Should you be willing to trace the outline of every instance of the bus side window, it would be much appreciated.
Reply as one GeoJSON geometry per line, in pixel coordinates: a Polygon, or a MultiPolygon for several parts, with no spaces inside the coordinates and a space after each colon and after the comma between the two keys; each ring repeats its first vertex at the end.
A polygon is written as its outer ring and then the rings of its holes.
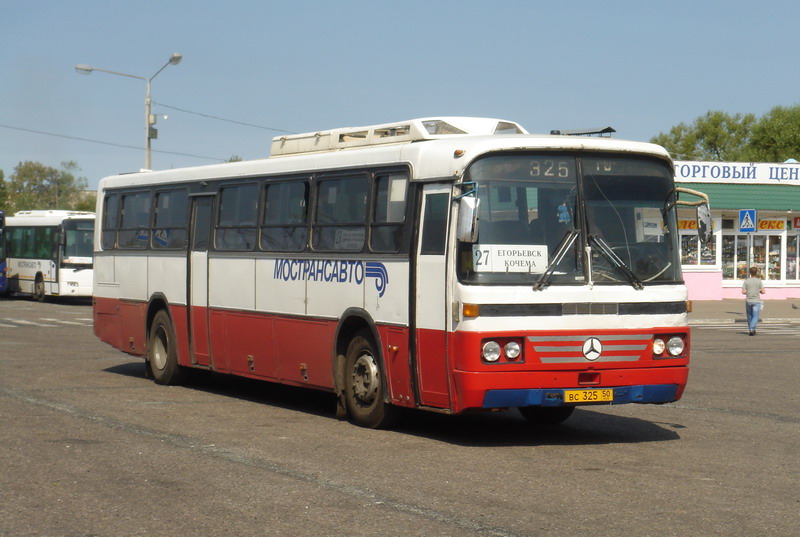
{"type": "Polygon", "coordinates": [[[155,221],[153,233],[153,246],[157,248],[182,249],[186,248],[187,232],[188,198],[188,190],[183,189],[159,192],[156,193],[155,214],[155,221]]]}
{"type": "Polygon", "coordinates": [[[320,180],[318,188],[316,212],[313,236],[313,248],[322,251],[361,251],[365,245],[367,207],[369,184],[366,174],[354,176],[340,177],[320,180]]]}
{"type": "Polygon", "coordinates": [[[425,208],[423,218],[423,224],[421,241],[420,254],[425,255],[441,255],[445,253],[447,222],[448,205],[449,195],[445,193],[428,194],[425,199],[425,208]]]}
{"type": "Polygon", "coordinates": [[[370,247],[373,252],[398,252],[404,246],[404,239],[407,187],[408,181],[406,173],[377,176],[375,183],[375,206],[373,220],[371,224],[370,241],[370,247]]]}
{"type": "Polygon", "coordinates": [[[256,183],[223,187],[220,192],[219,212],[215,238],[215,247],[220,250],[230,250],[249,251],[254,249],[257,235],[256,229],[259,194],[259,187],[256,183]]]}
{"type": "Polygon", "coordinates": [[[118,236],[118,247],[123,248],[142,249],[148,246],[150,234],[150,212],[152,199],[150,191],[125,194],[122,197],[122,216],[118,236]]]}
{"type": "Polygon", "coordinates": [[[55,260],[57,257],[57,250],[58,246],[55,240],[54,227],[37,227],[35,233],[35,241],[38,247],[38,250],[35,257],[41,259],[51,259],[55,260]]]}
{"type": "Polygon", "coordinates": [[[112,249],[116,247],[119,206],[119,194],[113,194],[106,196],[104,204],[104,211],[102,225],[101,245],[104,250],[112,249]]]}
{"type": "Polygon", "coordinates": [[[307,224],[307,212],[309,192],[309,184],[305,181],[284,182],[268,183],[265,188],[265,210],[261,228],[261,248],[268,251],[286,251],[297,252],[306,249],[308,231],[307,224]]]}

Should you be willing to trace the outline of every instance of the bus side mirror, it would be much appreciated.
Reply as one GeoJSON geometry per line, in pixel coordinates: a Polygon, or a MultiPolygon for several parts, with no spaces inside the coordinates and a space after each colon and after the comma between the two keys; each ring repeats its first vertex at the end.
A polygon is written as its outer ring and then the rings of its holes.
{"type": "Polygon", "coordinates": [[[464,196],[459,199],[456,231],[457,239],[462,242],[469,243],[474,243],[478,241],[479,225],[479,213],[480,201],[477,197],[471,196],[464,196]]]}
{"type": "Polygon", "coordinates": [[[712,218],[708,204],[704,204],[698,205],[696,209],[697,215],[697,228],[700,241],[703,244],[709,243],[713,238],[712,218]]]}

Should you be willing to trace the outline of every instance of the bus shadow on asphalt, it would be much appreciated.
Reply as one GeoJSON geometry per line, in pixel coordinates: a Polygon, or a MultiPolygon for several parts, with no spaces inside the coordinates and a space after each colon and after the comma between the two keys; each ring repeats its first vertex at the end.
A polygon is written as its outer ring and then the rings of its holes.
{"type": "Polygon", "coordinates": [[[467,447],[535,446],[558,445],[586,445],[623,444],[680,440],[680,436],[672,427],[638,418],[620,416],[599,411],[596,407],[584,406],[577,408],[573,415],[563,423],[555,426],[541,426],[529,422],[514,409],[498,412],[471,412],[454,416],[441,415],[420,411],[412,411],[413,419],[401,423],[396,427],[396,431],[467,447]]]}
{"type": "MultiPolygon", "coordinates": [[[[419,410],[401,409],[398,421],[388,432],[416,436],[445,443],[470,447],[629,444],[680,440],[678,431],[683,425],[652,421],[604,412],[610,405],[596,407],[588,406],[579,407],[568,420],[558,426],[538,426],[529,422],[514,409],[496,412],[473,411],[458,415],[447,415],[419,410]]],[[[192,370],[184,387],[222,397],[226,397],[335,420],[336,399],[332,393],[200,370],[192,370]]],[[[152,383],[151,379],[145,378],[143,361],[132,361],[106,368],[105,372],[136,378],[152,383]]],[[[153,389],[160,388],[153,383],[153,389]]]]}

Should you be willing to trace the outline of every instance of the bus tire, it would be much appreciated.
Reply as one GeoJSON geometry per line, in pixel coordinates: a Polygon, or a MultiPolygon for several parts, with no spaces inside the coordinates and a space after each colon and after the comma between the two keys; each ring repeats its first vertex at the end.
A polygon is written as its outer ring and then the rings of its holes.
{"type": "Polygon", "coordinates": [[[573,413],[576,407],[572,406],[543,407],[539,406],[518,407],[518,409],[524,418],[534,424],[542,426],[554,426],[566,421],[573,413]]]}
{"type": "Polygon", "coordinates": [[[157,312],[153,319],[149,335],[147,353],[147,366],[155,382],[164,385],[175,385],[180,384],[185,380],[186,372],[184,368],[178,364],[177,355],[177,343],[174,328],[170,318],[166,311],[162,309],[157,312]]]}
{"type": "Polygon", "coordinates": [[[46,299],[45,288],[43,278],[41,274],[37,274],[35,279],[32,298],[37,301],[42,302],[46,299]]]}
{"type": "Polygon", "coordinates": [[[360,426],[373,429],[386,427],[393,422],[397,409],[384,401],[386,396],[381,365],[370,336],[365,332],[361,332],[352,339],[347,348],[344,384],[345,388],[345,398],[348,414],[352,422],[360,426]]]}

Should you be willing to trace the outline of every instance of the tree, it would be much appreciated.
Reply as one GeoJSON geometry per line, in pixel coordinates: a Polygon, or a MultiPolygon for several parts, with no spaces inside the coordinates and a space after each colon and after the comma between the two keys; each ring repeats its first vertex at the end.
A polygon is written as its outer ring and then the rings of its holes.
{"type": "Polygon", "coordinates": [[[692,125],[681,123],[672,128],[668,134],[662,133],[651,139],[652,142],[664,146],[677,160],[735,161],[745,160],[746,149],[750,141],[753,125],[757,118],[752,114],[736,114],[732,116],[720,111],[711,111],[696,119],[692,125]]]}
{"type": "Polygon", "coordinates": [[[761,162],[782,162],[790,158],[800,159],[800,104],[790,107],[777,106],[758,119],[752,114],[737,114],[732,116],[720,111],[711,111],[696,119],[692,125],[681,123],[672,128],[668,134],[661,133],[650,141],[663,146],[678,160],[691,160],[761,162]]]}
{"type": "Polygon", "coordinates": [[[4,173],[3,170],[0,170],[0,210],[1,210],[8,206],[8,196],[6,184],[4,177],[4,173]]]}
{"type": "Polygon", "coordinates": [[[751,139],[747,148],[745,161],[762,162],[782,162],[788,159],[793,158],[800,160],[800,105],[789,107],[777,106],[759,119],[752,129],[751,139]]]}
{"type": "Polygon", "coordinates": [[[18,164],[4,186],[7,193],[5,208],[8,214],[21,210],[48,209],[76,209],[79,205],[86,206],[86,199],[84,192],[88,186],[85,178],[76,178],[74,174],[80,170],[74,161],[63,162],[61,171],[38,162],[26,161],[18,164]]]}

